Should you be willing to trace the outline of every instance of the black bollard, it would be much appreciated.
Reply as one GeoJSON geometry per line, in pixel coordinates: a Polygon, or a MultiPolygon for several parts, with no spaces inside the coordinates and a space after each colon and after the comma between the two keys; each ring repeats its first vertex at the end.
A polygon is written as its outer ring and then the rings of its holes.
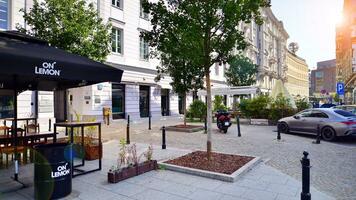
{"type": "Polygon", "coordinates": [[[166,149],[166,137],[165,126],[163,126],[162,129],[162,149],[166,149]]]}
{"type": "Polygon", "coordinates": [[[277,123],[277,140],[281,140],[280,127],[280,123],[277,123]]]}
{"type": "Polygon", "coordinates": [[[238,137],[241,137],[240,122],[239,115],[236,115],[237,129],[238,133],[238,137]]]}
{"type": "Polygon", "coordinates": [[[127,125],[126,140],[126,144],[130,144],[130,115],[128,115],[127,118],[127,125]]]}
{"type": "Polygon", "coordinates": [[[311,200],[310,187],[310,161],[308,157],[309,152],[304,151],[303,153],[304,157],[301,159],[302,169],[302,185],[301,200],[311,200]]]}
{"type": "Polygon", "coordinates": [[[321,134],[320,126],[318,123],[317,128],[317,132],[316,141],[312,143],[316,144],[320,144],[321,134]]]}
{"type": "Polygon", "coordinates": [[[207,132],[207,118],[205,116],[204,123],[204,128],[206,134],[207,132]]]}
{"type": "Polygon", "coordinates": [[[52,123],[51,125],[51,119],[49,119],[49,126],[48,131],[51,132],[51,127],[52,123]]]}
{"type": "Polygon", "coordinates": [[[149,126],[148,130],[151,130],[151,117],[152,117],[150,112],[149,117],[149,126]]]}

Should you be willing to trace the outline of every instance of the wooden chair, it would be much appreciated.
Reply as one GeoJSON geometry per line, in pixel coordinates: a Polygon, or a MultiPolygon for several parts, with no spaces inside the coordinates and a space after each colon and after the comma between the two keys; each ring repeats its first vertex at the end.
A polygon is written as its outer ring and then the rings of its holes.
{"type": "MultiPolygon", "coordinates": [[[[15,153],[15,147],[13,146],[3,146],[5,147],[0,147],[0,151],[1,157],[0,156],[1,162],[2,164],[3,160],[3,156],[5,153],[5,158],[6,162],[5,165],[7,169],[9,165],[9,157],[11,154],[11,159],[13,162],[15,153]]],[[[26,162],[27,152],[25,147],[23,146],[17,146],[17,152],[20,156],[22,153],[23,157],[23,162],[26,162]]]]}
{"type": "Polygon", "coordinates": [[[27,127],[25,124],[25,129],[26,133],[38,133],[40,132],[40,128],[39,124],[29,124],[27,127]]]}
{"type": "Polygon", "coordinates": [[[4,126],[0,126],[0,133],[3,133],[3,135],[8,135],[10,128],[11,127],[4,126]]]}

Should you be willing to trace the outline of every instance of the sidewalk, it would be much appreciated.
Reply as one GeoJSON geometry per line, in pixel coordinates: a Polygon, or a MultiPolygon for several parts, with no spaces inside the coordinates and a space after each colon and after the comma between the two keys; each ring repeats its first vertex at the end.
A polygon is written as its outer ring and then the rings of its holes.
{"type": "MultiPolygon", "coordinates": [[[[301,183],[293,178],[278,171],[277,170],[262,163],[258,166],[246,174],[234,183],[230,183],[166,170],[160,170],[154,171],[114,184],[107,183],[107,172],[111,166],[116,163],[119,142],[114,140],[104,144],[104,149],[103,170],[98,172],[78,177],[73,179],[73,193],[65,199],[73,199],[94,200],[98,199],[147,200],[181,200],[185,199],[198,200],[295,200],[300,199],[301,183]]],[[[21,179],[31,186],[17,192],[0,195],[0,199],[22,200],[23,199],[33,199],[33,165],[20,166],[20,175],[21,179]]],[[[175,148],[169,148],[166,150],[161,150],[160,146],[154,146],[154,158],[158,160],[166,159],[185,154],[191,151],[175,148]]],[[[313,200],[325,200],[334,199],[312,188],[311,192],[313,200]]],[[[1,187],[10,186],[6,181],[11,171],[2,170],[0,173],[0,183],[1,187]]],[[[137,144],[138,152],[142,152],[147,148],[148,144],[137,144]]]]}

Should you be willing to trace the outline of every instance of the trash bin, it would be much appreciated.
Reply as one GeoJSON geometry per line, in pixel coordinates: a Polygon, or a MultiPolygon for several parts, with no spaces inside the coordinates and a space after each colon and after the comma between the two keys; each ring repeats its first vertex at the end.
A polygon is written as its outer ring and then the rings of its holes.
{"type": "Polygon", "coordinates": [[[72,167],[71,163],[73,154],[72,145],[67,143],[55,143],[53,144],[49,144],[37,145],[34,147],[35,151],[34,176],[34,181],[35,199],[44,200],[52,199],[56,199],[64,197],[70,194],[72,190],[72,167]]]}

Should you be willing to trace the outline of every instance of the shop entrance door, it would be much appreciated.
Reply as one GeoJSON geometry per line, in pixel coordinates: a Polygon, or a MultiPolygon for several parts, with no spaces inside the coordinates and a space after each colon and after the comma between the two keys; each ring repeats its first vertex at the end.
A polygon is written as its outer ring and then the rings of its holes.
{"type": "Polygon", "coordinates": [[[148,86],[140,86],[140,95],[139,99],[140,109],[140,117],[148,117],[149,115],[150,109],[149,111],[150,99],[150,87],[148,86]]]}
{"type": "Polygon", "coordinates": [[[162,116],[169,116],[170,114],[169,103],[170,105],[169,96],[169,89],[162,89],[161,92],[161,106],[162,116]]]}
{"type": "Polygon", "coordinates": [[[125,118],[125,85],[112,83],[112,115],[113,119],[121,119],[125,118]]]}

